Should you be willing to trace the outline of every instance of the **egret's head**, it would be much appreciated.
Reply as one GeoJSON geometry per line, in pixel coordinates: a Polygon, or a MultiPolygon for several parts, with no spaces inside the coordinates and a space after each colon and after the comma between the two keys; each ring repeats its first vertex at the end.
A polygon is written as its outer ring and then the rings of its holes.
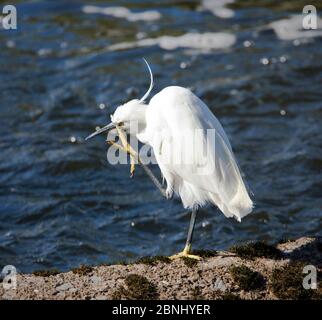
{"type": "Polygon", "coordinates": [[[121,127],[126,131],[129,129],[130,125],[132,126],[136,125],[136,123],[142,124],[142,122],[145,122],[145,111],[146,105],[144,102],[137,99],[134,99],[118,107],[117,108],[114,113],[111,117],[111,121],[112,123],[121,127]]]}
{"type": "Polygon", "coordinates": [[[112,130],[117,126],[121,127],[125,131],[127,131],[131,134],[137,134],[142,128],[145,124],[145,115],[146,107],[145,100],[149,95],[153,87],[153,75],[150,67],[146,60],[144,59],[149,71],[150,75],[150,86],[148,90],[141,99],[134,99],[118,107],[117,108],[114,113],[111,117],[111,123],[100,129],[96,131],[86,138],[87,140],[101,133],[112,130]]]}

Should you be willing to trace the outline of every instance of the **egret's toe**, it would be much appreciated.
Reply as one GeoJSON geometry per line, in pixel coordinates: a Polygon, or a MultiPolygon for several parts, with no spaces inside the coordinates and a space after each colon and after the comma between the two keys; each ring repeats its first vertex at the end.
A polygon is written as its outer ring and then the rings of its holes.
{"type": "Polygon", "coordinates": [[[190,254],[184,251],[180,252],[169,257],[169,259],[174,260],[174,259],[183,258],[188,258],[197,260],[201,260],[201,257],[197,255],[190,254]]]}

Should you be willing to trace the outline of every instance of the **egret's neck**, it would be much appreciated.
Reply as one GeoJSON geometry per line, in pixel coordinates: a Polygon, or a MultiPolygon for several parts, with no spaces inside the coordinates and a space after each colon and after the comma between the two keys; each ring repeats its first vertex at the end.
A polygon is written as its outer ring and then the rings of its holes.
{"type": "Polygon", "coordinates": [[[137,111],[138,121],[138,128],[136,134],[137,139],[142,143],[146,144],[148,141],[146,135],[147,124],[146,120],[146,116],[148,105],[144,104],[145,105],[141,104],[138,109],[137,111]]]}
{"type": "Polygon", "coordinates": [[[146,117],[147,105],[142,103],[136,107],[135,111],[135,115],[133,115],[133,119],[132,119],[134,122],[135,128],[131,129],[131,134],[134,134],[140,142],[145,143],[146,143],[144,137],[146,130],[146,117]]]}

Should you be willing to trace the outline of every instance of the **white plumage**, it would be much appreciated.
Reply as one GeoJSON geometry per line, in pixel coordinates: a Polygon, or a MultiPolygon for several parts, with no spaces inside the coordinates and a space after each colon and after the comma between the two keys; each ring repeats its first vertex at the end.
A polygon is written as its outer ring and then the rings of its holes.
{"type": "MultiPolygon", "coordinates": [[[[205,104],[188,89],[177,86],[167,87],[153,97],[148,104],[144,103],[153,88],[153,75],[148,63],[144,60],[149,70],[150,76],[150,86],[148,90],[140,100],[134,99],[117,108],[111,118],[111,123],[91,134],[87,139],[107,131],[115,130],[120,135],[124,147],[118,146],[125,151],[131,153],[131,149],[127,144],[124,131],[134,136],[143,143],[148,144],[152,147],[158,164],[163,176],[167,183],[166,196],[171,197],[174,192],[179,195],[185,208],[192,209],[190,224],[185,249],[171,258],[186,257],[201,259],[198,256],[191,254],[192,237],[198,208],[208,203],[215,205],[223,212],[226,217],[234,217],[239,221],[253,210],[253,204],[242,178],[229,141],[221,124],[205,104]]],[[[145,166],[143,167],[157,187],[164,193],[162,188],[153,173],[145,166]]]]}
{"type": "Polygon", "coordinates": [[[215,205],[228,217],[235,217],[238,221],[252,211],[253,203],[249,196],[242,178],[228,139],[221,124],[205,104],[188,89],[176,86],[171,86],[164,89],[153,97],[146,109],[146,126],[144,130],[136,135],[139,140],[152,146],[157,161],[161,171],[167,183],[167,192],[170,196],[172,191],[176,192],[181,198],[185,208],[192,208],[210,203],[215,205]],[[208,131],[215,136],[207,137],[208,129],[215,129],[208,131]]]}

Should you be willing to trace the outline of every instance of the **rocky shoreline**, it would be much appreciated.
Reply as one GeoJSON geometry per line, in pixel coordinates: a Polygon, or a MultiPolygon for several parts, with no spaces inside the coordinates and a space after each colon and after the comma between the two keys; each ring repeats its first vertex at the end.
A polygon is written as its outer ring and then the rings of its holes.
{"type": "Polygon", "coordinates": [[[179,259],[171,261],[166,257],[155,257],[143,258],[134,263],[126,264],[91,266],[83,266],[64,273],[53,270],[39,271],[32,274],[17,274],[17,289],[5,290],[0,282],[0,299],[94,299],[98,300],[117,299],[217,299],[225,300],[232,299],[322,299],[322,293],[319,276],[322,270],[322,242],[320,238],[310,238],[304,237],[296,240],[282,242],[274,246],[261,242],[232,247],[229,252],[217,251],[202,251],[196,252],[203,258],[199,261],[188,259],[179,259]],[[307,265],[313,265],[317,271],[317,289],[304,289],[302,283],[305,276],[302,269],[307,265]]]}

